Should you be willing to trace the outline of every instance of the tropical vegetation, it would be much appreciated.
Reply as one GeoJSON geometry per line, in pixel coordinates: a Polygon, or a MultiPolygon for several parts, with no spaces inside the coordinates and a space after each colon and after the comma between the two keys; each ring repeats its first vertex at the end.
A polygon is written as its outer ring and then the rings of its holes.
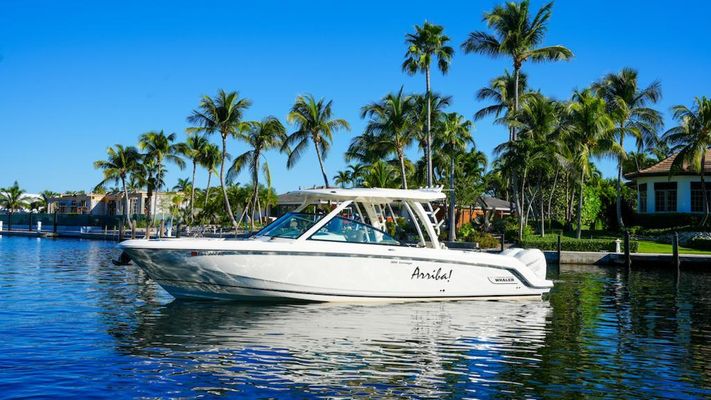
{"type": "MultiPolygon", "coordinates": [[[[711,209],[703,166],[711,143],[711,99],[698,97],[691,106],[678,105],[671,108],[676,125],[663,134],[662,113],[655,108],[662,94],[660,81],[644,84],[640,73],[629,66],[603,77],[563,98],[554,98],[530,86],[533,81],[523,68],[529,63],[571,60],[573,52],[564,45],[544,45],[554,5],[549,2],[536,11],[527,0],[502,3],[482,15],[486,30],[472,31],[460,45],[464,53],[510,59],[510,67],[487,79],[485,87],[471,89],[477,99],[487,104],[472,111],[473,119],[451,111],[452,97],[432,91],[431,76],[433,67],[445,75],[453,64],[454,51],[443,27],[426,21],[405,36],[406,50],[401,69],[411,75],[422,73],[425,78],[424,92],[385,88],[359,109],[364,129],[346,137],[352,125],[337,114],[333,99],[299,94],[281,121],[278,117],[246,118],[253,101],[232,90],[220,90],[213,96],[203,96],[189,115],[185,139],[156,130],[142,134],[135,145],[115,145],[107,150],[106,158],[94,164],[103,172],[102,189],[109,181],[121,187],[110,190],[121,193],[127,211],[129,191],[144,190],[153,198],[165,189],[168,164],[183,168],[187,161],[192,167],[190,178],[183,178],[174,186],[169,215],[185,224],[259,228],[277,199],[271,183],[270,165],[277,161],[268,154],[284,152],[286,168],[295,169],[306,153],[314,152],[318,166],[298,166],[310,170],[324,186],[405,188],[440,186],[447,194],[448,238],[455,239],[458,220],[463,239],[484,237],[471,231],[504,232],[521,240],[532,240],[533,234],[545,239],[553,231],[565,231],[578,238],[594,229],[632,229],[630,217],[636,206],[636,188],[624,185],[624,174],[642,170],[678,152],[674,167],[688,166],[701,174],[704,199],[702,224],[708,224],[711,209]],[[491,132],[473,134],[475,121],[490,118],[508,134],[495,149],[491,160],[476,146],[477,137],[491,132]],[[475,206],[482,196],[495,196],[509,203],[513,216],[495,221],[494,215],[471,215],[468,223],[463,222],[463,209],[475,206]],[[330,176],[325,163],[335,139],[349,143],[343,159],[350,164],[330,176]],[[594,162],[602,158],[611,158],[617,163],[616,179],[603,179],[594,162]],[[197,171],[208,173],[204,186],[195,180],[197,171]],[[211,190],[212,176],[218,175],[221,191],[211,190]]],[[[15,191],[13,202],[2,200],[9,211],[25,207],[15,191]]],[[[148,202],[148,229],[155,224],[156,210],[148,202]]],[[[125,219],[130,228],[136,228],[130,217],[125,219]]]]}

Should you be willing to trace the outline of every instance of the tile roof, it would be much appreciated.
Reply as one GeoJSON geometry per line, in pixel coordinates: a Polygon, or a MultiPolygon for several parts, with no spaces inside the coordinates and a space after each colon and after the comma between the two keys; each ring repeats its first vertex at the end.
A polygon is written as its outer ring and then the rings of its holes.
{"type": "MultiPolygon", "coordinates": [[[[626,179],[633,179],[638,177],[651,176],[658,176],[669,175],[672,164],[675,159],[677,154],[671,156],[650,167],[637,171],[625,174],[626,179]]],[[[711,149],[707,149],[706,153],[704,169],[705,174],[711,174],[711,149]]],[[[697,172],[690,171],[687,163],[684,164],[681,170],[673,172],[672,175],[698,175],[697,172]]]]}
{"type": "Polygon", "coordinates": [[[483,195],[479,197],[479,206],[484,209],[491,210],[503,210],[505,211],[510,210],[510,202],[491,196],[483,195]]]}

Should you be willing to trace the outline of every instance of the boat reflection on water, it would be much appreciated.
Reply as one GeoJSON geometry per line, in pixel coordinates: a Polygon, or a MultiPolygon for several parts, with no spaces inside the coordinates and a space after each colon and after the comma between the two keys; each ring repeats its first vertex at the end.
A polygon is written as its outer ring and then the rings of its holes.
{"type": "Polygon", "coordinates": [[[308,395],[345,396],[389,393],[398,396],[438,397],[459,390],[478,392],[481,384],[506,385],[498,374],[512,363],[537,363],[536,350],[544,345],[546,317],[551,313],[549,303],[542,301],[458,302],[361,305],[330,303],[293,305],[260,305],[174,301],[141,320],[132,336],[142,338],[129,351],[162,371],[201,376],[200,382],[213,391],[235,390],[244,394],[259,395],[255,388],[266,387],[271,391],[279,388],[308,395]]]}

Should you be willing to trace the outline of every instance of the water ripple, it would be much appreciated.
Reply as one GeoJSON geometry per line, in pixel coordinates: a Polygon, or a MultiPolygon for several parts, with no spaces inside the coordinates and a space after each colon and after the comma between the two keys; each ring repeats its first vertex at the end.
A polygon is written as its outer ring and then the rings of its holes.
{"type": "Polygon", "coordinates": [[[711,396],[711,278],[699,272],[631,271],[585,267],[552,271],[557,286],[545,301],[456,302],[364,305],[346,304],[268,305],[175,301],[134,267],[115,267],[107,261],[116,254],[112,243],[1,237],[0,248],[0,397],[211,397],[354,398],[539,398],[543,397],[694,398],[711,396]]]}

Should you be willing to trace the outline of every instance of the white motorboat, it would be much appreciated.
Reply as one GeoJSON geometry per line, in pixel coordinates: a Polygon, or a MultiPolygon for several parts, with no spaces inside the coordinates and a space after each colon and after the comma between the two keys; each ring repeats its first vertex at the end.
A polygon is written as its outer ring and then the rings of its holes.
{"type": "Polygon", "coordinates": [[[408,301],[500,298],[505,297],[539,297],[553,288],[553,283],[545,279],[546,261],[540,250],[509,249],[499,254],[475,251],[448,249],[438,238],[440,224],[431,203],[445,198],[439,190],[357,189],[315,189],[290,192],[290,196],[302,203],[247,239],[224,239],[190,238],[154,240],[127,240],[119,246],[155,281],[176,298],[191,298],[258,301],[270,300],[337,301],[408,301]]]}

